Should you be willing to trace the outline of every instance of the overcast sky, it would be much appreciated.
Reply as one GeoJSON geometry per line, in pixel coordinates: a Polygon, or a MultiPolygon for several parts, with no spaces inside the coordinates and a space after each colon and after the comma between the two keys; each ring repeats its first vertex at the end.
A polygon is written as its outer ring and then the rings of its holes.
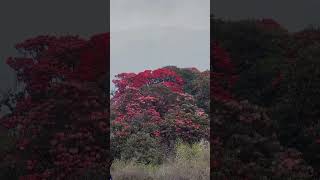
{"type": "Polygon", "coordinates": [[[237,20],[239,19],[256,18],[272,18],[278,21],[285,27],[291,31],[297,31],[309,25],[320,25],[320,1],[318,0],[237,0],[212,0],[211,7],[212,12],[218,17],[219,17],[237,20]]]}
{"type": "Polygon", "coordinates": [[[210,62],[209,57],[210,25],[209,21],[210,11],[210,0],[153,0],[115,0],[110,3],[111,11],[110,18],[111,36],[111,77],[122,72],[139,72],[148,69],[154,69],[169,65],[175,65],[179,67],[196,67],[201,70],[209,69],[210,62]]]}
{"type": "Polygon", "coordinates": [[[109,20],[108,16],[109,10],[107,0],[96,0],[92,1],[84,0],[30,0],[26,1],[16,0],[0,0],[0,20],[1,24],[0,43],[0,91],[4,91],[12,86],[14,81],[14,75],[10,68],[5,63],[5,59],[9,56],[15,56],[17,52],[14,48],[15,44],[29,38],[41,35],[53,34],[58,35],[65,35],[69,34],[74,35],[79,35],[83,37],[89,37],[95,34],[109,31],[109,20]]]}

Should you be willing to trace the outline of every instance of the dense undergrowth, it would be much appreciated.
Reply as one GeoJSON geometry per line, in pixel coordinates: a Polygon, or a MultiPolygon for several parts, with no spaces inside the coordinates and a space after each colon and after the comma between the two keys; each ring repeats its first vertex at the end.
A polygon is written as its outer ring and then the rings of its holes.
{"type": "Polygon", "coordinates": [[[182,180],[187,179],[208,180],[210,173],[210,147],[208,141],[202,141],[192,145],[181,143],[181,142],[176,144],[176,148],[175,157],[167,158],[163,164],[157,165],[149,165],[133,162],[135,161],[116,160],[113,164],[111,168],[111,173],[114,179],[121,180],[164,180],[162,179],[171,180],[182,180]]]}

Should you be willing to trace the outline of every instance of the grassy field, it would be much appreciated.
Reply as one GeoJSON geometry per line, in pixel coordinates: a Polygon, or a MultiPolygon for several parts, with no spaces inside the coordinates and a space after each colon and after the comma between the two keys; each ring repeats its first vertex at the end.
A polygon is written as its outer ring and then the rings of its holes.
{"type": "Polygon", "coordinates": [[[148,165],[140,164],[133,162],[127,162],[119,160],[114,161],[111,168],[111,173],[114,180],[210,180],[210,151],[209,142],[203,141],[192,145],[191,146],[186,144],[178,143],[176,147],[176,154],[174,158],[168,158],[164,164],[158,165],[148,165]]]}

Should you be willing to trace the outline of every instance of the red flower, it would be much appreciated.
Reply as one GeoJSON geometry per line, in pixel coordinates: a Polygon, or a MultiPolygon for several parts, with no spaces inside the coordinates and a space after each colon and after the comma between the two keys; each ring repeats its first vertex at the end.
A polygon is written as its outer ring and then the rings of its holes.
{"type": "Polygon", "coordinates": [[[160,131],[156,131],[153,133],[156,137],[160,137],[160,131]]]}

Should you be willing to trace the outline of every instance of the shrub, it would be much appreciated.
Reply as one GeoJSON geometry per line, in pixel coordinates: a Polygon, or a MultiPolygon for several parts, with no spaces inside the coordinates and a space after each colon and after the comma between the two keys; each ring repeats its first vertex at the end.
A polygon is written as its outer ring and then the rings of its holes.
{"type": "Polygon", "coordinates": [[[121,155],[121,159],[125,160],[126,161],[131,160],[138,163],[147,164],[158,164],[162,163],[164,157],[163,156],[163,151],[160,144],[159,140],[155,138],[153,138],[148,134],[141,132],[136,133],[138,134],[133,134],[127,139],[125,143],[121,148],[122,148],[121,155]]]}

